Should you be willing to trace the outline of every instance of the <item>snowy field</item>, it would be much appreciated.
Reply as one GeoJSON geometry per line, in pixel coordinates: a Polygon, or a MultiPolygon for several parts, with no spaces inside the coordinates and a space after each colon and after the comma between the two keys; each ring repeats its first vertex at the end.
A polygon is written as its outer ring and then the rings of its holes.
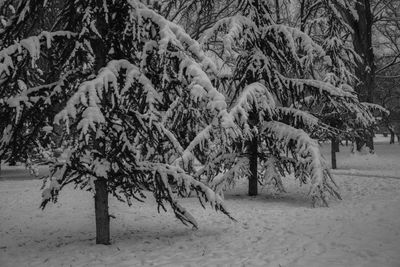
{"type": "MultiPolygon", "coordinates": [[[[61,194],[59,203],[50,205],[43,211],[38,208],[40,203],[40,181],[29,179],[22,168],[5,168],[0,179],[0,266],[193,266],[394,266],[400,266],[400,144],[389,145],[388,140],[379,137],[375,155],[349,155],[350,147],[342,147],[338,157],[338,170],[334,171],[342,193],[343,201],[330,201],[330,208],[311,208],[306,187],[299,187],[294,181],[286,180],[287,193],[277,195],[265,188],[255,197],[246,197],[246,183],[226,193],[226,203],[237,222],[231,221],[225,216],[210,209],[198,209],[198,202],[196,198],[185,199],[181,201],[199,221],[200,229],[195,231],[183,225],[170,213],[158,214],[152,197],[147,203],[135,203],[135,207],[129,207],[111,198],[110,211],[116,218],[112,220],[112,246],[95,245],[94,212],[92,197],[89,193],[66,188],[61,194]]],[[[329,143],[322,148],[329,161],[329,143]]]]}

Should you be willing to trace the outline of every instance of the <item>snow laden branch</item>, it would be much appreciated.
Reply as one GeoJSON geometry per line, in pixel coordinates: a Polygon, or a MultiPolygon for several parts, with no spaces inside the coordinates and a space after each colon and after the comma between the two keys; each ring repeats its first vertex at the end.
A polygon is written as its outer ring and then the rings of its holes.
{"type": "Polygon", "coordinates": [[[352,111],[352,114],[355,114],[354,123],[360,127],[365,128],[367,128],[376,125],[378,116],[387,116],[391,113],[388,110],[377,104],[365,102],[362,102],[357,105],[353,104],[354,105],[349,105],[349,109],[353,110],[352,111]]]}
{"type": "Polygon", "coordinates": [[[165,54],[168,50],[168,45],[172,44],[176,46],[180,49],[184,51],[189,51],[192,55],[192,56],[200,61],[200,63],[204,69],[212,71],[213,73],[217,73],[217,69],[215,65],[211,59],[206,56],[200,45],[197,41],[193,39],[186,33],[182,27],[166,19],[162,16],[149,8],[143,4],[137,1],[129,0],[128,2],[133,10],[135,11],[139,22],[147,19],[158,26],[159,30],[160,40],[158,41],[159,47],[159,54],[165,54]]]}
{"type": "MultiPolygon", "coordinates": [[[[234,123],[237,134],[233,135],[224,135],[229,128],[222,128],[222,132],[214,132],[219,137],[213,137],[216,139],[213,145],[214,150],[210,152],[209,159],[205,165],[197,172],[196,176],[199,177],[203,174],[207,174],[211,187],[221,194],[224,187],[230,184],[233,184],[235,179],[249,174],[248,168],[249,160],[240,153],[235,152],[245,140],[250,140],[256,133],[254,129],[256,121],[251,121],[250,114],[256,114],[256,120],[263,122],[271,120],[276,115],[275,112],[276,105],[275,100],[271,92],[262,83],[252,83],[246,87],[237,99],[233,106],[228,113],[231,122],[234,123]]],[[[227,126],[223,124],[222,127],[227,126]]]]}
{"type": "Polygon", "coordinates": [[[215,127],[222,127],[227,130],[228,134],[232,136],[236,136],[236,124],[233,122],[232,117],[226,110],[227,106],[225,98],[213,85],[207,74],[203,70],[201,65],[190,59],[185,59],[180,65],[180,75],[186,77],[189,83],[190,93],[194,99],[201,99],[206,101],[208,110],[215,112],[214,118],[210,124],[206,126],[203,130],[196,135],[183,152],[181,156],[173,164],[182,164],[186,166],[188,161],[193,158],[192,152],[195,147],[204,144],[209,139],[211,130],[215,127]]]}
{"type": "Polygon", "coordinates": [[[0,50],[0,77],[4,74],[8,76],[11,75],[11,72],[15,67],[16,62],[11,58],[26,51],[30,57],[31,61],[32,67],[34,67],[36,62],[41,56],[41,47],[45,44],[47,49],[51,48],[52,43],[55,37],[62,37],[70,39],[72,37],[76,35],[69,31],[61,31],[51,32],[43,31],[38,35],[29,37],[13,44],[0,50]]]}
{"type": "Polygon", "coordinates": [[[325,56],[325,52],[323,48],[315,42],[313,41],[311,37],[306,34],[298,29],[291,27],[279,24],[275,24],[273,25],[267,26],[262,29],[261,38],[263,39],[267,39],[271,42],[278,43],[285,43],[289,53],[296,61],[301,63],[304,66],[310,66],[314,62],[316,58],[321,58],[325,56]]]}
{"type": "MultiPolygon", "coordinates": [[[[116,158],[108,158],[107,153],[99,155],[96,150],[88,151],[82,146],[75,149],[72,154],[79,155],[81,149],[91,154],[90,157],[103,157],[108,164],[99,164],[108,168],[96,167],[96,160],[86,166],[78,166],[82,163],[75,161],[77,168],[83,168],[88,170],[88,175],[98,177],[98,169],[102,170],[102,178],[112,177],[118,181],[112,191],[117,192],[119,187],[126,188],[135,187],[139,192],[145,188],[153,192],[159,206],[164,209],[164,200],[169,203],[177,216],[184,224],[188,223],[197,228],[197,223],[187,210],[178,204],[173,188],[176,188],[179,196],[187,196],[190,191],[196,191],[202,204],[207,201],[217,210],[221,211],[230,217],[220,198],[209,188],[184,172],[182,168],[159,162],[163,157],[157,155],[160,143],[164,148],[168,143],[175,150],[175,154],[184,156],[188,154],[188,158],[194,158],[193,154],[185,151],[173,132],[169,130],[163,122],[164,112],[158,110],[158,106],[162,101],[162,96],[146,76],[141,72],[139,68],[126,60],[111,60],[98,74],[94,79],[83,82],[75,93],[66,104],[66,108],[55,117],[55,122],[62,120],[68,122],[69,118],[76,120],[76,128],[80,134],[80,139],[84,139],[85,143],[89,145],[98,141],[105,142],[110,138],[116,136],[117,140],[108,140],[114,144],[106,149],[117,150],[120,155],[116,158]],[[131,98],[139,96],[145,100],[146,108],[139,110],[131,98]],[[111,116],[113,109],[118,111],[111,116]],[[116,178],[129,177],[120,180],[116,178]],[[142,179],[134,178],[138,176],[142,179]],[[125,78],[122,82],[121,77],[125,78]]],[[[201,84],[211,92],[211,98],[220,101],[217,96],[213,98],[215,90],[209,83],[202,81],[206,78],[198,65],[191,61],[184,61],[185,76],[191,76],[193,81],[201,84]]],[[[134,194],[127,193],[126,197],[131,198],[134,194]]],[[[219,104],[210,106],[216,110],[219,104]]],[[[196,145],[203,140],[195,140],[196,145]]]]}
{"type": "Polygon", "coordinates": [[[279,192],[286,192],[283,183],[282,179],[281,174],[278,170],[278,169],[281,164],[280,160],[278,159],[274,156],[270,156],[267,161],[263,164],[264,173],[263,174],[263,182],[266,186],[270,186],[271,185],[277,188],[279,192]]]}
{"type": "Polygon", "coordinates": [[[234,119],[238,125],[246,124],[249,118],[249,113],[255,110],[257,111],[258,119],[261,121],[271,118],[274,113],[274,110],[276,106],[274,97],[267,87],[260,83],[256,82],[249,85],[245,87],[243,91],[238,98],[235,104],[231,109],[229,113],[234,119]]]}
{"type": "MultiPolygon", "coordinates": [[[[147,96],[146,101],[153,116],[157,116],[157,112],[154,107],[154,105],[161,97],[151,84],[150,80],[145,77],[136,66],[125,60],[113,60],[108,63],[106,67],[102,68],[95,79],[83,82],[79,87],[77,91],[68,101],[65,108],[55,117],[54,121],[57,125],[62,120],[68,122],[69,117],[75,119],[77,115],[77,106],[82,105],[86,108],[82,115],[78,128],[81,132],[81,136],[86,135],[89,129],[96,130],[96,124],[100,124],[105,123],[105,117],[101,111],[101,107],[99,104],[104,94],[109,91],[123,102],[123,98],[125,97],[134,81],[140,82],[147,96]],[[124,86],[120,89],[117,80],[123,69],[125,73],[126,77],[124,86]]],[[[117,102],[112,102],[111,105],[112,108],[116,106],[117,102]]]]}
{"type": "Polygon", "coordinates": [[[231,56],[235,59],[239,54],[236,47],[241,46],[241,37],[243,36],[245,27],[251,27],[254,29],[256,28],[255,24],[248,18],[244,16],[240,15],[237,15],[225,18],[218,21],[213,25],[210,29],[206,30],[200,39],[200,43],[204,46],[218,42],[222,43],[224,48],[222,53],[225,57],[227,56],[231,56]],[[222,32],[224,34],[219,34],[222,32]]]}
{"type": "MultiPolygon", "coordinates": [[[[261,129],[261,133],[264,138],[271,138],[281,143],[283,148],[292,152],[293,156],[302,158],[302,160],[298,159],[298,168],[303,168],[305,172],[301,172],[302,174],[310,177],[311,183],[310,194],[313,200],[313,205],[315,205],[318,200],[321,200],[323,204],[327,206],[327,196],[326,192],[335,197],[341,199],[340,195],[338,191],[337,186],[332,177],[321,154],[317,141],[311,139],[307,133],[300,129],[297,129],[283,123],[272,121],[270,122],[265,122],[261,129]]],[[[298,177],[303,179],[308,177],[298,177]]]]}
{"type": "Polygon", "coordinates": [[[229,214],[220,196],[202,183],[196,180],[191,176],[186,174],[182,168],[166,164],[146,162],[140,162],[136,168],[138,171],[151,172],[156,177],[155,182],[160,184],[154,188],[154,193],[157,199],[166,198],[173,208],[176,215],[184,224],[189,223],[197,229],[198,224],[192,215],[188,211],[178,204],[171,187],[170,184],[174,184],[179,190],[179,194],[182,196],[188,196],[191,191],[195,191],[196,192],[203,207],[205,203],[209,203],[214,208],[222,212],[232,219],[233,219],[229,214]],[[162,197],[158,196],[161,193],[162,197]]]}
{"type": "Polygon", "coordinates": [[[360,103],[370,111],[373,112],[379,112],[381,114],[385,115],[389,115],[390,113],[390,111],[380,105],[372,103],[366,102],[362,102],[360,103]]]}
{"type": "Polygon", "coordinates": [[[323,95],[330,97],[338,97],[345,98],[354,99],[356,98],[354,94],[341,89],[330,84],[322,81],[309,79],[301,79],[289,78],[279,75],[279,76],[282,81],[287,87],[295,89],[297,94],[305,93],[323,95]]]}
{"type": "MultiPolygon", "coordinates": [[[[267,25],[263,27],[259,27],[248,17],[239,14],[234,16],[219,20],[215,25],[205,32],[201,39],[201,43],[205,46],[209,45],[215,47],[215,43],[222,43],[223,49],[218,54],[223,55],[224,58],[231,57],[236,58],[240,54],[239,50],[243,49],[244,41],[243,37],[251,31],[256,35],[253,38],[249,37],[248,41],[252,42],[256,42],[255,38],[259,38],[268,43],[268,47],[272,49],[269,53],[275,53],[278,58],[283,56],[287,59],[290,58],[304,66],[309,68],[316,59],[321,58],[325,56],[325,52],[322,47],[312,40],[312,38],[303,32],[295,28],[280,24],[267,25]],[[282,43],[286,45],[278,52],[277,48],[282,46],[282,43]]],[[[216,52],[213,48],[212,52],[216,52]]]]}
{"type": "Polygon", "coordinates": [[[320,123],[319,119],[308,112],[293,108],[289,107],[277,107],[277,111],[279,114],[279,118],[288,117],[293,118],[294,122],[294,125],[298,125],[296,124],[301,123],[311,128],[315,126],[318,126],[320,123]]]}
{"type": "Polygon", "coordinates": [[[300,128],[306,130],[311,133],[316,134],[320,133],[321,131],[325,133],[332,133],[338,130],[324,123],[318,118],[313,115],[308,111],[302,110],[296,108],[290,107],[276,107],[277,121],[285,121],[290,125],[296,128],[300,128]]]}
{"type": "MultiPolygon", "coordinates": [[[[192,152],[196,146],[201,146],[211,138],[212,133],[218,134],[217,128],[224,133],[220,136],[225,140],[226,145],[241,137],[241,138],[245,137],[250,138],[253,134],[249,125],[249,114],[255,110],[257,110],[258,119],[262,121],[272,117],[274,113],[275,103],[274,97],[266,87],[260,83],[254,83],[247,86],[240,96],[235,104],[228,113],[225,109],[220,111],[218,118],[220,120],[215,120],[213,124],[206,127],[195,137],[185,150],[180,158],[174,164],[184,164],[192,158],[193,154],[192,152]]],[[[206,165],[205,168],[209,168],[206,165]]]]}

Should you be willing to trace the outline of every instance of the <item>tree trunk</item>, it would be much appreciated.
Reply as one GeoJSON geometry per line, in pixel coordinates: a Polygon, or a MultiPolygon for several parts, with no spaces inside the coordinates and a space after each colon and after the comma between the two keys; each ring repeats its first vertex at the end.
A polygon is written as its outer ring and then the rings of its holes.
{"type": "Polygon", "coordinates": [[[280,9],[279,0],[275,0],[275,7],[276,19],[276,23],[279,24],[281,23],[280,13],[280,9]]]}
{"type": "Polygon", "coordinates": [[[392,133],[391,131],[390,136],[390,144],[394,144],[395,142],[395,136],[394,132],[392,133]]]}
{"type": "Polygon", "coordinates": [[[108,208],[108,199],[107,184],[107,180],[103,178],[99,178],[94,182],[95,186],[95,207],[96,229],[96,244],[100,244],[109,245],[110,243],[110,218],[108,208]]]}
{"type": "Polygon", "coordinates": [[[355,139],[355,143],[356,151],[360,152],[362,149],[365,143],[365,142],[362,138],[356,137],[355,139]]]}
{"type": "MultiPolygon", "coordinates": [[[[360,56],[362,61],[358,61],[355,72],[356,76],[359,80],[356,86],[356,92],[358,93],[360,101],[372,103],[374,102],[373,95],[375,84],[375,74],[376,68],[374,62],[374,56],[372,42],[372,31],[373,17],[371,9],[370,0],[357,0],[355,6],[359,18],[352,21],[352,27],[354,31],[353,36],[353,44],[355,52],[360,56]]],[[[370,149],[370,151],[374,151],[373,142],[369,139],[372,137],[368,137],[364,142],[370,149]]]]}
{"type": "MultiPolygon", "coordinates": [[[[95,207],[96,229],[96,244],[110,245],[110,219],[108,207],[108,201],[107,180],[103,178],[98,178],[95,182],[95,207]]],[[[97,74],[101,68],[105,66],[107,61],[106,57],[107,55],[107,49],[104,44],[102,39],[95,36],[93,39],[92,47],[95,57],[94,68],[97,74]]],[[[99,151],[102,156],[106,156],[106,149],[105,151],[106,144],[104,138],[97,138],[96,133],[93,133],[93,146],[95,151],[99,151]]],[[[107,26],[104,16],[99,15],[96,24],[97,29],[102,36],[104,36],[106,32],[107,26]]]]}
{"type": "Polygon", "coordinates": [[[394,144],[395,142],[395,134],[394,130],[390,127],[388,127],[388,129],[390,133],[390,144],[394,144]]]}
{"type": "Polygon", "coordinates": [[[337,138],[335,138],[335,152],[340,152],[340,140],[337,138]]]}
{"type": "Polygon", "coordinates": [[[374,153],[374,146],[373,137],[373,133],[371,133],[367,138],[366,146],[371,150],[369,151],[370,153],[374,153]]]}
{"type": "Polygon", "coordinates": [[[332,137],[331,140],[331,161],[332,169],[336,169],[337,167],[336,153],[337,147],[337,142],[335,137],[332,137]]]}
{"type": "Polygon", "coordinates": [[[257,169],[258,153],[258,143],[257,136],[254,136],[250,142],[249,147],[249,152],[248,150],[249,156],[250,166],[250,175],[249,180],[248,195],[251,196],[256,196],[258,193],[258,173],[257,169]]]}

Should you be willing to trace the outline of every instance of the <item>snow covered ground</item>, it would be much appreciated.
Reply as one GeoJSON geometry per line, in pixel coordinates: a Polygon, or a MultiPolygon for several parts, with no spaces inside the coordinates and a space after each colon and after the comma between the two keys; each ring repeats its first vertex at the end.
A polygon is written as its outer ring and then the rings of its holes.
{"type": "MultiPolygon", "coordinates": [[[[258,197],[246,197],[246,184],[242,183],[226,194],[226,204],[238,222],[234,222],[210,209],[200,209],[195,198],[185,199],[181,202],[194,214],[201,227],[196,232],[178,222],[171,213],[158,214],[152,199],[145,203],[135,203],[135,207],[129,207],[111,198],[110,210],[116,218],[112,220],[112,234],[113,244],[109,246],[95,245],[95,235],[92,197],[90,193],[69,189],[62,192],[59,203],[48,207],[43,211],[39,209],[41,181],[27,179],[22,168],[5,169],[0,180],[0,266],[278,266],[400,266],[400,144],[377,143],[375,156],[350,155],[349,148],[342,147],[338,157],[338,170],[334,171],[342,193],[343,201],[330,201],[330,208],[311,208],[306,187],[300,187],[293,181],[286,180],[287,193],[277,195],[265,188],[258,197]]],[[[329,160],[328,144],[322,149],[329,160]]]]}

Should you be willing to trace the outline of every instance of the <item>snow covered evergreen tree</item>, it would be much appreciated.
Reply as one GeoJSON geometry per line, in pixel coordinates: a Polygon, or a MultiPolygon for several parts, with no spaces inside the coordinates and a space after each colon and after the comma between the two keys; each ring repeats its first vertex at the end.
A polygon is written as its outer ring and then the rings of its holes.
{"type": "MultiPolygon", "coordinates": [[[[348,31],[348,26],[335,11],[330,0],[325,0],[311,6],[312,10],[306,10],[302,11],[308,14],[314,12],[314,16],[303,22],[303,26],[310,34],[315,41],[321,45],[327,55],[328,61],[319,68],[316,69],[316,73],[322,80],[355,96],[356,94],[352,87],[355,83],[357,79],[354,73],[356,62],[359,57],[352,48],[350,43],[346,41],[346,35],[348,31]]],[[[355,129],[367,129],[374,123],[375,119],[366,107],[361,103],[349,101],[344,108],[330,101],[326,101],[321,103],[320,99],[308,98],[307,103],[311,113],[320,119],[337,130],[328,133],[324,136],[320,136],[319,140],[324,140],[328,138],[331,140],[331,152],[332,168],[336,169],[336,153],[339,149],[339,139],[354,140],[356,133],[355,129]]]]}
{"type": "MultiPolygon", "coordinates": [[[[317,17],[310,20],[307,24],[310,32],[315,36],[316,42],[320,43],[331,60],[324,66],[321,75],[325,81],[350,93],[358,95],[353,88],[357,87],[360,81],[356,76],[356,71],[359,62],[362,62],[362,58],[354,50],[348,37],[352,30],[337,10],[334,1],[328,0],[324,0],[313,6],[317,13],[317,17]]],[[[368,140],[373,135],[372,131],[377,123],[376,118],[373,116],[388,112],[379,106],[363,102],[361,103],[348,103],[345,109],[341,109],[329,103],[325,103],[324,108],[320,109],[318,116],[326,123],[340,129],[341,133],[332,139],[332,143],[338,143],[339,136],[352,140],[356,140],[357,150],[360,151],[363,143],[362,140],[368,140]]],[[[334,151],[332,151],[332,159],[334,159],[334,151]]],[[[368,145],[373,149],[373,144],[368,145]]],[[[331,165],[336,165],[333,161],[331,165]]]]}
{"type": "Polygon", "coordinates": [[[48,147],[54,138],[45,138],[59,133],[53,126],[53,120],[64,128],[69,153],[64,161],[54,161],[51,175],[44,182],[42,208],[50,201],[56,201],[60,190],[69,184],[94,192],[96,216],[97,243],[110,244],[108,202],[109,193],[128,204],[135,199],[141,201],[146,198],[144,190],[152,191],[159,208],[165,209],[165,203],[169,203],[176,216],[184,223],[197,227],[197,222],[177,201],[178,197],[187,196],[190,191],[196,192],[202,205],[207,201],[214,208],[230,216],[223,204],[221,198],[209,188],[189,175],[193,170],[193,163],[204,155],[201,144],[206,140],[208,131],[213,128],[228,129],[236,127],[227,113],[225,99],[215,88],[210,79],[216,66],[205,55],[197,42],[193,40],[177,25],[168,21],[152,9],[153,0],[146,4],[135,0],[120,1],[78,0],[64,2],[53,25],[33,36],[26,36],[33,21],[46,14],[47,1],[33,0],[20,1],[15,13],[0,32],[1,44],[0,51],[1,97],[0,108],[5,119],[1,125],[2,136],[0,144],[0,155],[9,155],[19,151],[29,154],[27,147],[38,145],[48,147]]]}
{"type": "MultiPolygon", "coordinates": [[[[316,70],[332,61],[329,54],[309,36],[298,29],[275,23],[271,16],[268,1],[258,0],[238,1],[239,14],[221,20],[203,36],[202,41],[226,61],[226,58],[236,58],[230,79],[231,105],[229,110],[235,121],[241,128],[246,142],[227,149],[231,156],[228,161],[223,152],[217,155],[228,169],[225,173],[214,178],[214,184],[220,186],[243,174],[247,174],[249,178],[249,195],[257,195],[257,182],[263,177],[265,183],[274,183],[281,191],[283,189],[281,177],[293,172],[301,183],[311,183],[310,193],[314,204],[319,201],[327,206],[327,195],[340,198],[339,192],[320,152],[318,142],[310,138],[334,130],[311,113],[311,106],[307,106],[307,99],[315,99],[319,104],[326,103],[345,110],[354,107],[361,108],[355,95],[335,85],[325,82],[316,76],[316,70]]],[[[210,165],[209,171],[216,165],[210,165]]]]}
{"type": "Polygon", "coordinates": [[[232,15],[237,12],[235,5],[235,1],[227,0],[220,0],[216,1],[212,0],[160,0],[159,3],[161,14],[172,21],[182,26],[191,37],[198,40],[204,31],[210,28],[220,19],[232,15]]]}
{"type": "MultiPolygon", "coordinates": [[[[374,51],[372,41],[373,25],[377,19],[373,13],[377,11],[377,16],[385,9],[386,3],[383,4],[384,8],[380,7],[381,1],[360,0],[350,1],[338,1],[330,0],[329,4],[334,13],[346,24],[348,28],[347,33],[355,51],[359,56],[355,62],[356,63],[355,72],[357,79],[354,87],[361,100],[365,103],[374,103],[374,91],[376,86],[375,81],[376,69],[374,57],[374,51]]],[[[374,152],[373,134],[374,136],[374,127],[365,128],[358,128],[356,143],[358,152],[365,145],[369,148],[370,152],[374,152]]],[[[387,112],[377,105],[365,104],[366,107],[371,107],[378,108],[382,112],[387,112]]]]}

